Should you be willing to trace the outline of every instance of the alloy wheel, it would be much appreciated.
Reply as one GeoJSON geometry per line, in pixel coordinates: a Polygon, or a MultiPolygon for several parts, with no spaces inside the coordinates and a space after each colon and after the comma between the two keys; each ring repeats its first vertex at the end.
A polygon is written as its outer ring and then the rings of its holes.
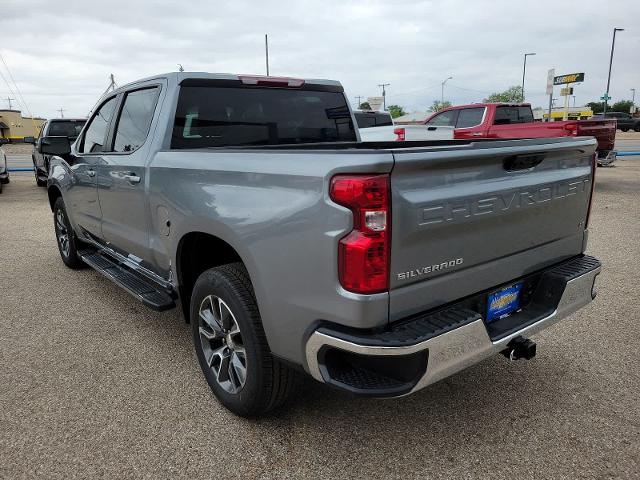
{"type": "Polygon", "coordinates": [[[233,313],[227,304],[221,299],[213,294],[203,298],[199,308],[199,335],[205,360],[214,375],[217,383],[227,392],[235,394],[242,390],[246,382],[247,370],[247,356],[240,329],[233,313]]]}
{"type": "Polygon", "coordinates": [[[55,216],[55,220],[56,234],[60,249],[64,257],[68,257],[70,250],[69,237],[69,233],[66,225],[64,213],[61,209],[58,209],[55,216]]]}

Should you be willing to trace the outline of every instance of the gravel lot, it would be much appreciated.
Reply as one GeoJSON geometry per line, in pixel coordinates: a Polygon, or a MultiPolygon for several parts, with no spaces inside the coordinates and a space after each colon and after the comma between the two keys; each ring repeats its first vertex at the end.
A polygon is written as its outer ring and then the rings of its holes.
{"type": "Polygon", "coordinates": [[[146,477],[228,478],[637,478],[640,470],[640,391],[638,340],[640,333],[640,157],[630,157],[613,168],[599,168],[589,251],[604,262],[599,296],[593,304],[536,337],[539,355],[533,361],[510,364],[500,355],[406,398],[380,401],[355,398],[309,381],[288,410],[258,421],[238,419],[217,404],[200,373],[192,348],[189,331],[176,311],[155,314],[92,270],[77,272],[66,269],[58,257],[45,190],[37,188],[31,173],[15,173],[0,198],[0,478],[146,477]]]}

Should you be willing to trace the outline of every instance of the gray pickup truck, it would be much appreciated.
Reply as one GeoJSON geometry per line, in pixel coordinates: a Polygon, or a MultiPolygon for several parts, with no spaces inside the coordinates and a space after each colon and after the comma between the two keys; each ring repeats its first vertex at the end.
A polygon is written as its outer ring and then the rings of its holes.
{"type": "Polygon", "coordinates": [[[294,389],[302,371],[331,386],[365,396],[388,397],[407,395],[494,354],[503,353],[513,360],[535,356],[535,344],[527,337],[588,304],[594,297],[600,262],[584,254],[593,188],[595,139],[587,138],[361,143],[342,86],[334,81],[182,72],[160,75],[126,85],[102,98],[73,146],[64,136],[44,140],[43,151],[54,156],[47,187],[61,260],[71,269],[89,265],[156,311],[180,306],[192,329],[196,354],[205,377],[216,397],[230,410],[244,416],[260,415],[282,404],[294,389]]]}

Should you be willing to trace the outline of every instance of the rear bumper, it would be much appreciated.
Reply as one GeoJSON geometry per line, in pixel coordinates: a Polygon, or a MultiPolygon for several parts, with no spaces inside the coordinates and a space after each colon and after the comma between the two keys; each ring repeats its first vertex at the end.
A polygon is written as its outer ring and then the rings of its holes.
{"type": "Polygon", "coordinates": [[[358,394],[381,397],[406,395],[421,389],[501,351],[516,337],[533,334],[568,316],[592,301],[595,296],[595,280],[601,269],[601,263],[593,257],[582,256],[536,274],[535,290],[527,304],[517,313],[487,326],[479,309],[468,308],[469,302],[461,302],[433,313],[424,314],[394,325],[387,333],[361,334],[323,327],[313,332],[306,343],[306,358],[309,372],[315,379],[358,394]]]}
{"type": "Polygon", "coordinates": [[[605,166],[613,164],[617,157],[617,150],[610,150],[608,151],[598,151],[597,161],[599,165],[603,165],[605,166]]]}

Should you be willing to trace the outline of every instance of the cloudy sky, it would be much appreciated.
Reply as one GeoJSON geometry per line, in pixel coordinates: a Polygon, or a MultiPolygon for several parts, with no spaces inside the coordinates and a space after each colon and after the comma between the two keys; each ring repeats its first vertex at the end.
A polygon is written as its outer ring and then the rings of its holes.
{"type": "MultiPolygon", "coordinates": [[[[523,52],[536,52],[527,62],[526,98],[535,105],[546,106],[545,87],[548,68],[556,67],[556,74],[586,72],[585,82],[576,87],[577,105],[598,99],[605,90],[613,26],[625,28],[617,37],[610,93],[614,101],[631,98],[630,88],[637,88],[640,99],[640,0],[569,0],[555,1],[481,0],[293,1],[168,1],[164,0],[58,1],[0,0],[0,51],[32,114],[48,117],[59,116],[58,109],[63,107],[65,116],[85,116],[107,85],[111,72],[119,85],[150,75],[177,69],[178,62],[190,71],[264,73],[264,33],[269,34],[271,75],[338,79],[343,83],[352,104],[357,96],[373,96],[381,94],[377,84],[389,82],[387,102],[403,105],[407,111],[425,110],[441,93],[441,80],[452,76],[445,89],[445,98],[457,104],[481,101],[487,94],[521,83],[523,52]]],[[[18,97],[13,106],[26,110],[12,83],[13,95],[0,76],[0,97],[18,97]]],[[[0,62],[0,70],[10,83],[9,73],[0,62]]],[[[7,108],[7,100],[0,100],[0,108],[7,108]]]]}

